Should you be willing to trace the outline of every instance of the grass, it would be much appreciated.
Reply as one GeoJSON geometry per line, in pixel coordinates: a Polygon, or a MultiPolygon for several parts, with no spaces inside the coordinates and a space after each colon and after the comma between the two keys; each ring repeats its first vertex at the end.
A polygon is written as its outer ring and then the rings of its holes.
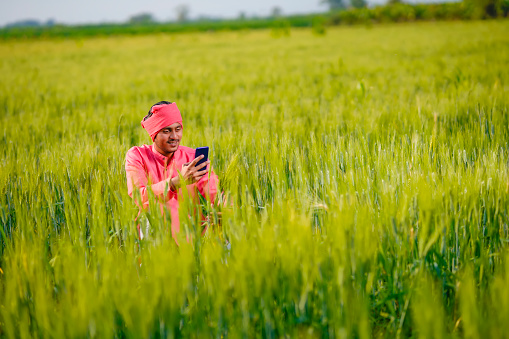
{"type": "Polygon", "coordinates": [[[0,152],[0,335],[11,337],[203,337],[279,337],[283,336],[346,337],[504,337],[509,306],[508,215],[509,197],[509,68],[509,21],[404,24],[329,29],[325,36],[315,36],[309,29],[292,29],[289,35],[276,35],[267,30],[252,31],[33,41],[5,41],[0,43],[0,152]],[[151,105],[160,100],[177,101],[185,119],[184,146],[211,146],[211,160],[231,204],[215,207],[210,213],[222,212],[222,225],[199,237],[200,224],[189,217],[183,202],[180,247],[175,246],[168,228],[157,214],[151,215],[153,227],[148,238],[139,243],[136,236],[136,207],[127,195],[123,159],[128,148],[150,142],[139,122],[151,105]]]}

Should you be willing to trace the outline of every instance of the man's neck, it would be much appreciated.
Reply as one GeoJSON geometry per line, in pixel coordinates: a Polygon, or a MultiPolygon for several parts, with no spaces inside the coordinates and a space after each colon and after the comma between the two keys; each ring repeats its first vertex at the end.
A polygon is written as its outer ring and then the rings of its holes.
{"type": "Polygon", "coordinates": [[[164,153],[166,152],[162,151],[154,142],[153,147],[159,154],[160,154],[170,159],[174,154],[176,152],[170,152],[166,154],[164,153]]]}

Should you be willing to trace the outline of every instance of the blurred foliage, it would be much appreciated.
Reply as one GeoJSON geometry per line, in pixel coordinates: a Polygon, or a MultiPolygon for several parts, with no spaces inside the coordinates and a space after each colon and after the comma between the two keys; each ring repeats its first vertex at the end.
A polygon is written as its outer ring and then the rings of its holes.
{"type": "Polygon", "coordinates": [[[129,19],[129,23],[135,25],[140,25],[153,24],[155,21],[153,15],[149,13],[141,13],[131,16],[129,19]]]}
{"type": "Polygon", "coordinates": [[[352,7],[355,8],[363,8],[368,6],[366,5],[368,5],[366,0],[351,0],[350,2],[352,7]]]}
{"type": "Polygon", "coordinates": [[[433,4],[415,4],[395,3],[385,6],[370,8],[351,9],[334,13],[330,19],[332,24],[349,24],[370,23],[393,22],[406,22],[436,20],[467,20],[484,19],[502,17],[507,17],[509,12],[509,1],[505,0],[468,0],[464,2],[433,4]]]}
{"type": "Polygon", "coordinates": [[[327,5],[331,11],[335,10],[342,9],[346,8],[347,4],[345,1],[341,0],[322,0],[321,3],[327,5]]]}
{"type": "Polygon", "coordinates": [[[135,35],[157,33],[204,32],[272,28],[280,32],[279,26],[290,27],[317,27],[317,22],[325,23],[318,26],[320,32],[326,26],[396,22],[447,20],[471,20],[495,18],[503,18],[509,16],[509,0],[466,0],[460,2],[429,4],[408,4],[397,1],[391,2],[386,5],[367,8],[365,0],[352,0],[347,8],[342,1],[334,2],[330,12],[319,14],[297,15],[282,17],[280,11],[269,18],[247,18],[242,12],[238,19],[232,20],[205,20],[187,21],[188,9],[184,6],[177,6],[178,22],[168,23],[156,23],[143,15],[134,17],[136,20],[128,24],[105,24],[81,26],[67,26],[61,25],[33,27],[7,27],[0,29],[0,39],[19,38],[82,37],[92,36],[127,35],[135,35]]]}

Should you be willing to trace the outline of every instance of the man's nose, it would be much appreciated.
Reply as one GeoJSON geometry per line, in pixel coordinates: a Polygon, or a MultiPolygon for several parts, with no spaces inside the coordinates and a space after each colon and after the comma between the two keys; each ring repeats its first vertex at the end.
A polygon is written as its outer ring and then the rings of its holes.
{"type": "Polygon", "coordinates": [[[172,139],[176,139],[177,135],[178,134],[174,131],[170,131],[170,138],[172,139]]]}

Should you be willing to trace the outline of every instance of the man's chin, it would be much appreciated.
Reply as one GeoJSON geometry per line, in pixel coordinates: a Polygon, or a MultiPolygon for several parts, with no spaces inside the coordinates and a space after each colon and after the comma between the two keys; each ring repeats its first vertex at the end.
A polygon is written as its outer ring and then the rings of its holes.
{"type": "Polygon", "coordinates": [[[175,152],[177,149],[178,151],[179,145],[178,143],[176,146],[172,146],[168,147],[168,151],[171,152],[175,152]]]}

